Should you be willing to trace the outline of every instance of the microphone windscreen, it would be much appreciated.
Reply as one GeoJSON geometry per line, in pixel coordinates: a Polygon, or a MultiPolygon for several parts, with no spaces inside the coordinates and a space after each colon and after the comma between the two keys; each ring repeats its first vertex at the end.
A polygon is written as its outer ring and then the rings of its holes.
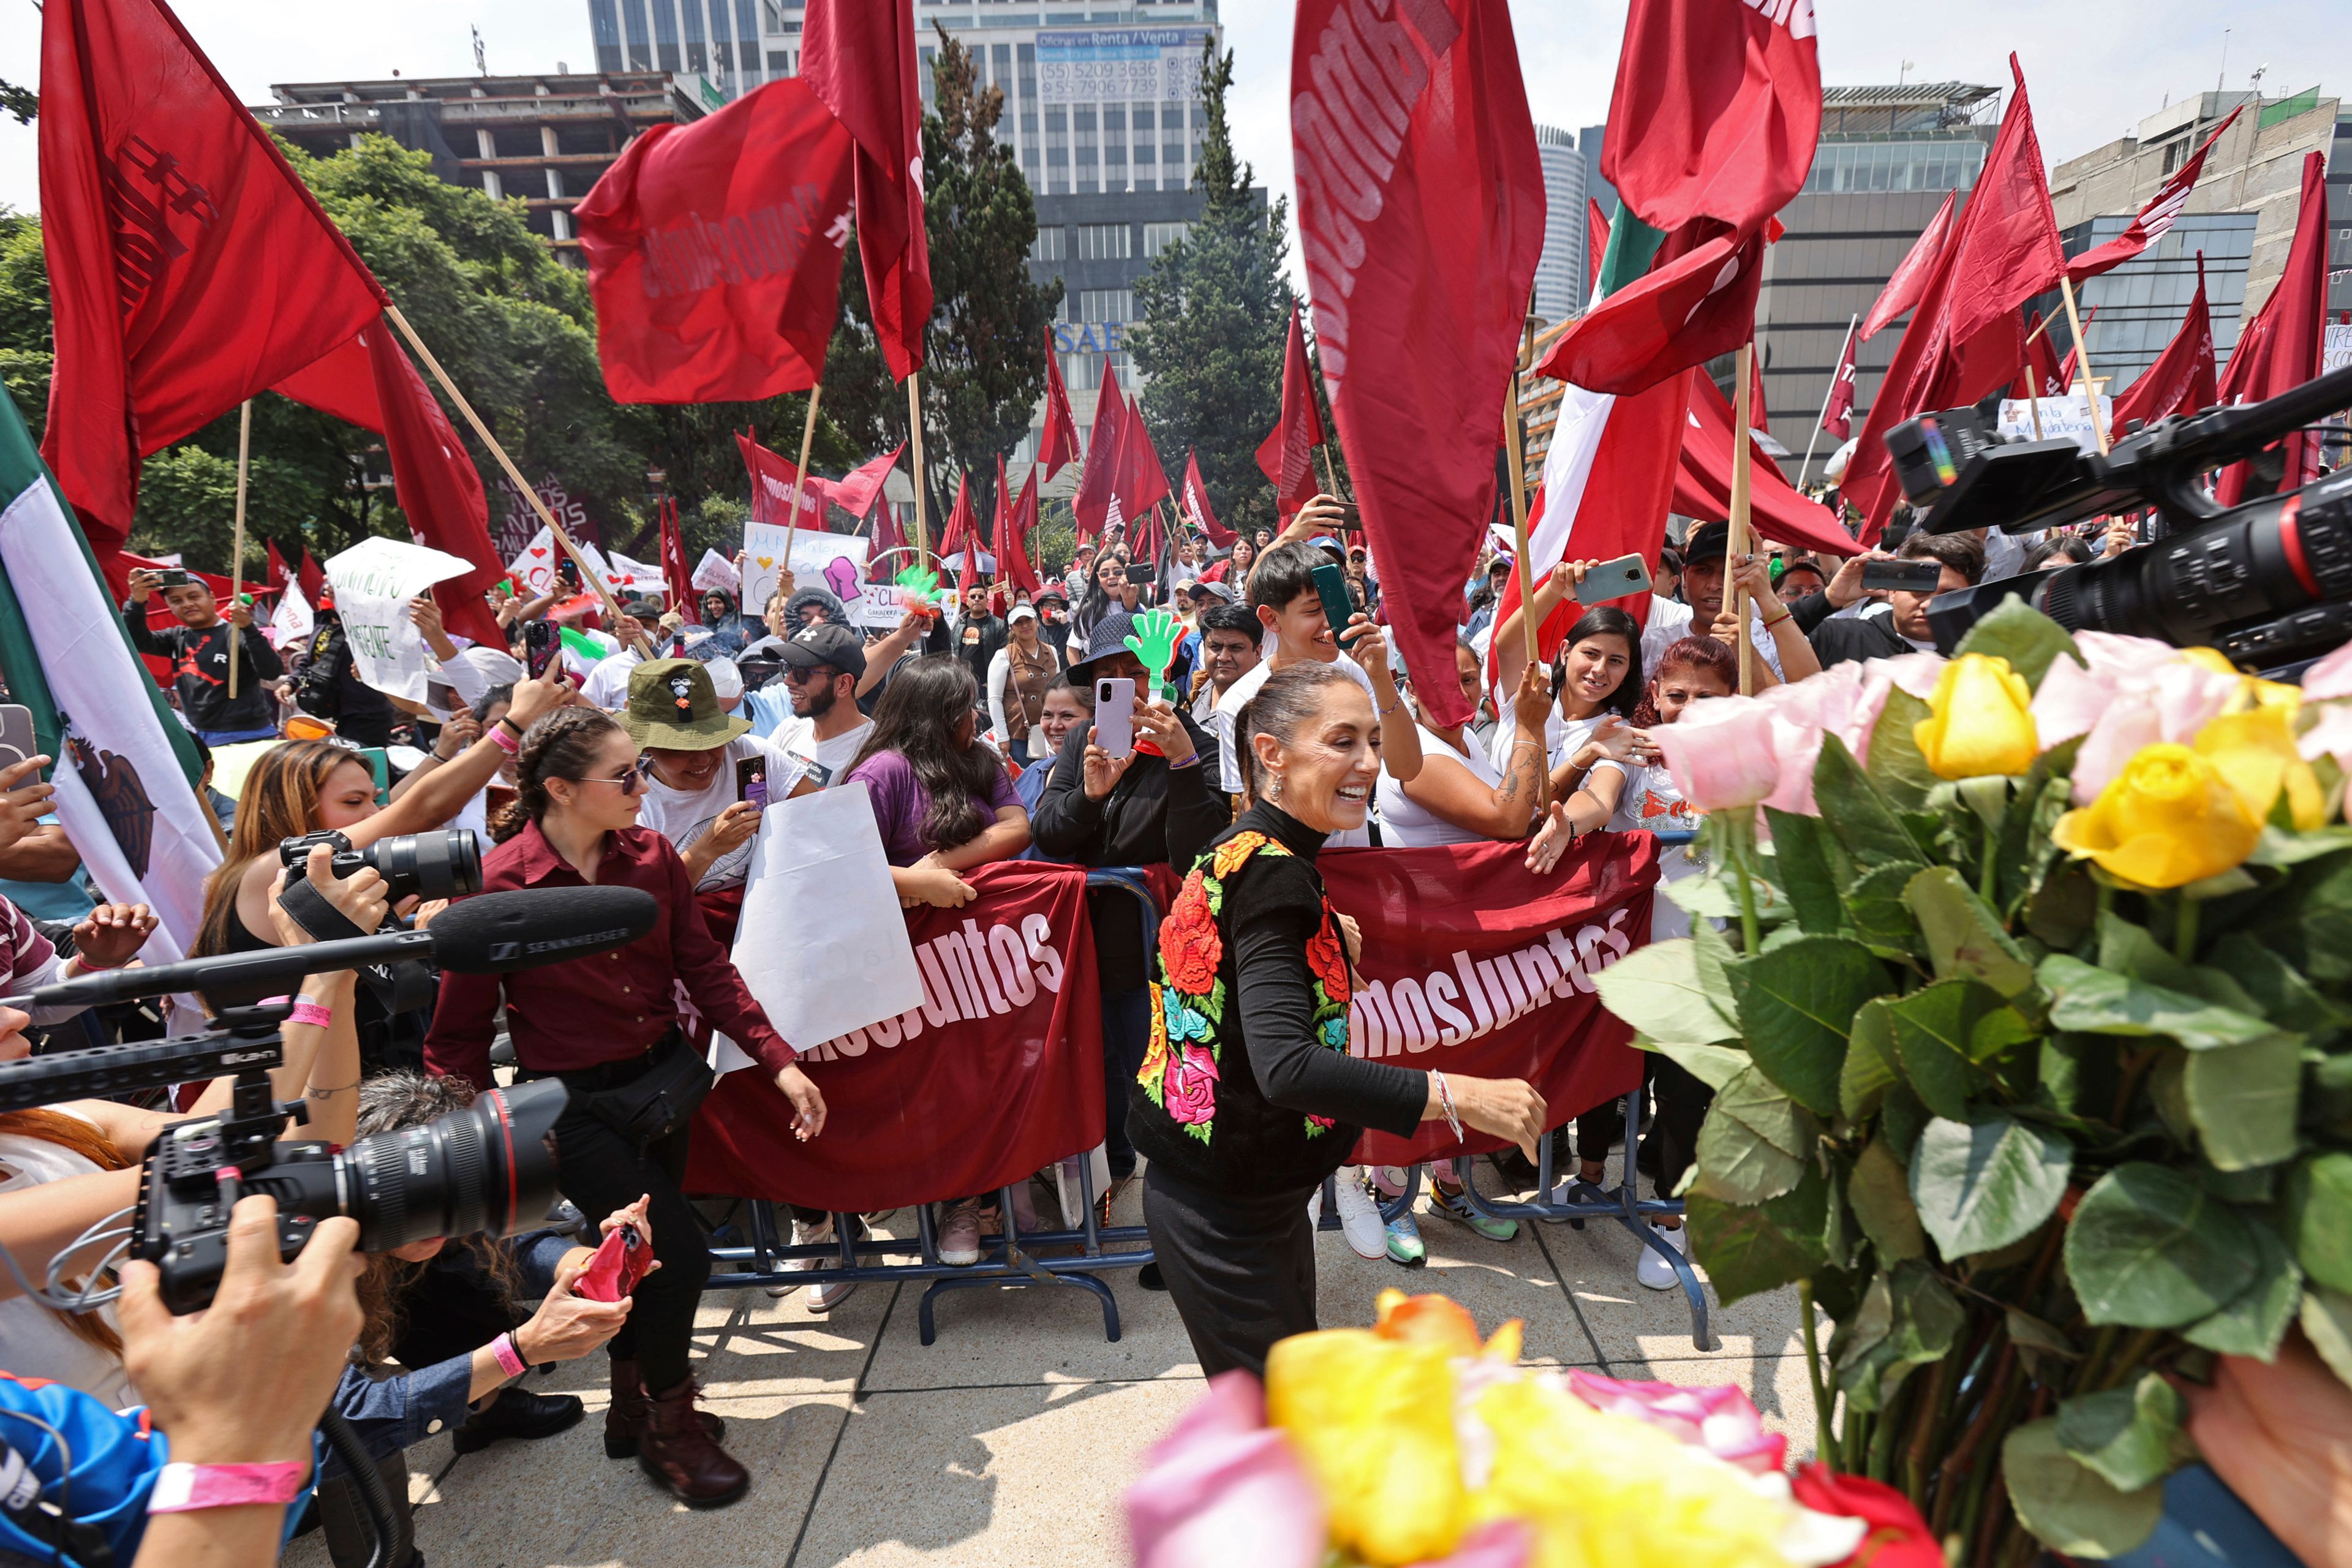
{"type": "Polygon", "coordinates": [[[428,930],[434,940],[433,961],[442,969],[463,973],[501,973],[563,963],[621,947],[647,934],[659,913],[655,897],[642,889],[588,886],[576,888],[528,889],[478,895],[456,902],[435,917],[428,930]]]}

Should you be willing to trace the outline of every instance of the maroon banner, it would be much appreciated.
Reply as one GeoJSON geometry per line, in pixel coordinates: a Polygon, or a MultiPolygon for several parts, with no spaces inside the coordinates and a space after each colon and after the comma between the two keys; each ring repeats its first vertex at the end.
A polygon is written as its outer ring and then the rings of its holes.
{"type": "MultiPolygon", "coordinates": [[[[1349,1051],[1357,1056],[1473,1077],[1527,1079],[1544,1095],[1552,1127],[1633,1089],[1642,1079],[1642,1056],[1630,1046],[1632,1028],[1601,1005],[1591,976],[1648,941],[1657,876],[1656,840],[1639,833],[1591,835],[1572,847],[1551,875],[1537,875],[1524,868],[1524,845],[1501,843],[1412,849],[1327,851],[1318,860],[1333,906],[1362,926],[1362,979],[1350,1006],[1349,1051]]],[[[1359,1163],[1400,1164],[1505,1148],[1502,1140],[1473,1131],[1458,1144],[1444,1121],[1426,1122],[1410,1141],[1367,1131],[1355,1152],[1359,1163]]]]}
{"type": "Polygon", "coordinates": [[[820,1045],[794,1042],[829,1108],[825,1131],[805,1145],[792,1136],[792,1109],[766,1073],[749,1068],[723,1076],[698,1114],[688,1178],[689,1190],[786,1201],[842,1212],[866,1212],[993,1191],[1102,1141],[1104,1110],[1099,995],[1083,868],[1013,861],[963,873],[980,896],[959,910],[918,907],[907,918],[926,994],[922,1007],[820,1045]]]}

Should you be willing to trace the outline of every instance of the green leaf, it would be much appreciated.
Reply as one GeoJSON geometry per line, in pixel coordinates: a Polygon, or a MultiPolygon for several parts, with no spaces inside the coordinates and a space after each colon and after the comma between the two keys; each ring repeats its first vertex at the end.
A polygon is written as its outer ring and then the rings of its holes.
{"type": "MultiPolygon", "coordinates": [[[[1919,847],[1895,815],[1895,807],[1864,772],[1841,741],[1834,735],[1825,735],[1815,770],[1815,795],[1821,820],[1842,843],[1857,866],[1866,870],[1895,862],[1919,868],[1926,863],[1919,847]]],[[[1888,713],[1883,713],[1877,729],[1887,729],[1895,694],[1890,695],[1888,713]]],[[[1875,751],[1877,730],[1874,730],[1874,747],[1875,751]]],[[[1899,743],[1889,734],[1889,743],[1899,743]]]]}
{"type": "Polygon", "coordinates": [[[1778,1289],[1808,1277],[1821,1261],[1814,1251],[1786,1236],[1761,1207],[1727,1204],[1695,1191],[1686,1197],[1686,1216],[1694,1255],[1705,1268],[1718,1300],[1727,1305],[1743,1298],[1778,1289]]]}
{"type": "Polygon", "coordinates": [[[1771,836],[1773,857],[1798,923],[1809,934],[1836,934],[1846,926],[1844,908],[1838,891],[1839,880],[1826,847],[1832,837],[1818,819],[1766,807],[1764,813],[1771,836]]]}
{"type": "Polygon", "coordinates": [[[1913,1088],[1906,1082],[1899,1083],[1887,1092],[1882,1103],[1881,1128],[1896,1155],[1906,1163],[1918,1136],[1932,1115],[1913,1088]]]}
{"type": "Polygon", "coordinates": [[[2336,826],[2307,832],[2286,832],[2268,826],[2263,830],[2256,847],[2245,863],[2273,868],[2289,868],[2332,855],[2352,847],[2352,826],[2336,826]]]}
{"type": "Polygon", "coordinates": [[[2352,1016],[2323,996],[2300,973],[2243,931],[2231,931],[2216,942],[2207,956],[2211,965],[2229,973],[2253,1001],[2263,1016],[2277,1026],[2315,1037],[2332,1034],[2352,1024],[2352,1016]]]}
{"type": "Polygon", "coordinates": [[[1914,1151],[1910,1170],[1910,1192],[1924,1226],[1947,1260],[1994,1251],[2032,1235],[2056,1211],[2071,1170],[2072,1148],[2063,1139],[2004,1116],[1983,1116],[1969,1125],[1940,1117],[1927,1124],[1914,1151]]]}
{"type": "Polygon", "coordinates": [[[1693,947],[1698,987],[1726,1020],[1737,1018],[1737,1005],[1728,971],[1738,963],[1739,955],[1734,952],[1722,931],[1712,921],[1701,921],[1693,922],[1693,947]]]}
{"type": "Polygon", "coordinates": [[[1794,1190],[1805,1174],[1817,1131],[1811,1118],[1749,1066],[1729,1079],[1709,1107],[1696,1141],[1697,1191],[1725,1202],[1753,1205],[1794,1190]]]}
{"type": "Polygon", "coordinates": [[[2293,867],[2284,884],[2248,897],[2247,919],[2238,928],[2324,988],[2352,981],[2352,855],[2333,852],[2326,857],[2293,867]]]}
{"type": "Polygon", "coordinates": [[[2184,968],[2178,960],[2144,928],[2109,912],[2102,912],[2097,922],[2099,967],[2122,973],[2131,979],[2161,985],[2184,968]]]}
{"type": "Polygon", "coordinates": [[[2057,622],[2017,598],[2009,598],[1975,623],[1955,651],[1955,656],[1974,653],[2008,659],[2011,670],[2037,690],[2053,662],[2063,654],[2084,664],[2074,640],[2057,622]]]}
{"type": "Polygon", "coordinates": [[[1899,1080],[1899,1065],[1891,1014],[1892,997],[1874,997],[1856,1013],[1849,1038],[1849,1048],[1841,1068],[1839,1089],[1840,1110],[1847,1120],[1858,1121],[1875,1111],[1886,1090],[1899,1080]]]}
{"type": "Polygon", "coordinates": [[[2141,1544],[2153,1533],[2163,1511],[2162,1489],[2151,1486],[2131,1493],[2118,1490],[2095,1470],[2066,1450],[2058,1436],[2058,1418],[2048,1416],[2014,1429],[2002,1443],[2002,1472],[2017,1515],[2043,1544],[2070,1557],[2101,1559],[2120,1555],[2141,1544]]]}
{"type": "Polygon", "coordinates": [[[1849,1336],[1841,1324],[1842,1349],[1833,1337],[1832,1351],[1838,1383],[1853,1408],[1865,1411],[1884,1408],[1913,1368],[1938,1362],[1950,1352],[1967,1322],[1963,1309],[1931,1268],[1917,1261],[1906,1261],[1873,1279],[1849,1336]]]}
{"type": "Polygon", "coordinates": [[[2249,1044],[2277,1033],[2269,1021],[2205,1003],[2193,995],[2141,982],[2061,953],[2044,958],[2036,973],[2041,984],[2053,995],[2049,1019],[2053,1028],[2138,1037],[2168,1037],[2193,1051],[2249,1044]]]}
{"type": "Polygon", "coordinates": [[[1935,867],[1911,877],[1905,889],[1904,902],[1917,921],[1938,979],[1970,978],[1980,982],[2008,1000],[2029,993],[2034,986],[2033,966],[2002,927],[1998,916],[1950,866],[1935,867]]]}
{"type": "Polygon", "coordinates": [[[1805,1107],[1825,1117],[1837,1114],[1839,1078],[1853,1019],[1864,1004],[1889,988],[1884,965],[1859,943],[1839,937],[1810,937],[1745,961],[1730,973],[1738,1003],[1739,1032],[1762,1071],[1805,1107]]]}
{"type": "Polygon", "coordinates": [[[1738,1037],[1740,1030],[1732,1018],[1719,1011],[1701,982],[1692,940],[1675,939],[1642,946],[1592,976],[1602,1003],[1613,1013],[1655,1041],[1704,1046],[1738,1037]]]}
{"type": "Polygon", "coordinates": [[[1634,1042],[1638,1047],[1666,1057],[1712,1089],[1719,1091],[1735,1076],[1751,1067],[1751,1059],[1745,1051],[1728,1046],[1672,1044],[1658,1042],[1638,1035],[1634,1042]]]}
{"type": "Polygon", "coordinates": [[[1897,957],[1923,953],[1926,942],[1902,895],[1916,868],[1911,862],[1884,865],[1859,877],[1844,894],[1854,936],[1880,954],[1897,957]]]}
{"type": "Polygon", "coordinates": [[[1997,994],[1969,980],[1950,980],[1929,984],[1893,1004],[1890,1012],[1899,1059],[1907,1079],[1927,1108],[1937,1115],[1955,1121],[1966,1121],[1968,1100],[1982,1079],[1972,1061],[1971,1038],[1979,1023],[1997,1011],[2006,1011],[1997,994]]]}
{"type": "Polygon", "coordinates": [[[1890,691],[1877,724],[1873,728],[1865,774],[1897,810],[1917,810],[1938,780],[1916,744],[1916,726],[1931,715],[1928,704],[1898,689],[1890,691]]]}
{"type": "Polygon", "coordinates": [[[2081,1361],[2081,1352],[2058,1328],[2013,1307],[2005,1312],[2005,1330],[2031,1373],[2046,1384],[2062,1376],[2066,1364],[2081,1361]]]}
{"type": "Polygon", "coordinates": [[[2292,1174],[2287,1195],[2288,1235],[2301,1266],[2315,1283],[2333,1290],[2352,1292],[2352,1152],[2322,1152],[2303,1163],[2292,1174]]]}
{"type": "Polygon", "coordinates": [[[2057,1414],[2057,1436],[2069,1455],[2095,1471],[2120,1492],[2132,1493],[2158,1480],[2194,1457],[2182,1431],[2187,1410],[2185,1398],[2161,1376],[2148,1372],[2131,1385],[2082,1395],[2061,1403],[2057,1414]]]}
{"type": "Polygon", "coordinates": [[[2273,1227],[2263,1219],[2247,1216],[2246,1228],[2255,1242],[2256,1271],[2249,1284],[2217,1312],[2180,1330],[2183,1338],[2192,1344],[2218,1353],[2252,1356],[2267,1362],[2273,1358],[2304,1297],[2304,1275],[2273,1227]]]}
{"type": "MultiPolygon", "coordinates": [[[[2041,1041],[2035,1100],[2046,1109],[2071,1116],[2076,1112],[2084,1079],[2086,1060],[2092,1046],[2082,1037],[2062,1034],[2046,1037],[2041,1041]]],[[[2105,1051],[2103,1042],[2098,1048],[2105,1051]]]]}
{"type": "Polygon", "coordinates": [[[2303,1291],[2299,1318],[2300,1324],[2312,1344],[2343,1384],[2352,1385],[2352,1297],[2316,1287],[2303,1291]]]}
{"type": "MultiPolygon", "coordinates": [[[[2093,924],[2097,911],[2098,888],[2084,866],[2063,860],[2027,896],[2023,914],[2026,931],[2052,949],[2073,949],[2093,924]]],[[[2063,789],[2063,780],[2053,782],[2063,789]]]]}
{"type": "Polygon", "coordinates": [[[1926,1257],[1926,1236],[1909,1191],[1902,1162],[1894,1154],[1884,1138],[1874,1139],[1857,1158],[1847,1185],[1847,1199],[1864,1233],[1885,1260],[1891,1263],[1926,1257]]]}
{"type": "Polygon", "coordinates": [[[2292,1158],[2297,1151],[2296,1123],[2303,1055],[2295,1037],[2281,1035],[2243,1046],[2187,1054],[2182,1086],[2187,1110],[2209,1161],[2221,1171],[2242,1171],[2276,1163],[2292,1158]]]}
{"type": "Polygon", "coordinates": [[[2086,1193],[2069,1225],[2063,1251],[2069,1277],[2088,1323],[2154,1328],[2176,1328],[2212,1315],[2242,1292],[2256,1275],[2260,1253],[2247,1224],[2182,1171],[2136,1162],[2114,1168],[2086,1193]]]}
{"type": "Polygon", "coordinates": [[[1996,850],[2002,910],[2011,910],[2042,889],[2051,866],[2063,862],[2063,854],[2052,844],[2050,835],[2057,818],[2071,807],[2071,775],[2080,746],[2080,738],[2061,744],[2039,757],[2015,793],[2001,823],[1996,850]]]}

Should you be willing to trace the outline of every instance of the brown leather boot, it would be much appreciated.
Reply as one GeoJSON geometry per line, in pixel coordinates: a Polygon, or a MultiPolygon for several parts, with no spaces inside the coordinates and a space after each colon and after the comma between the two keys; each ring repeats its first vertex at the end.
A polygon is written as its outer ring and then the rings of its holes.
{"type": "Polygon", "coordinates": [[[694,1404],[697,1388],[690,1376],[670,1390],[649,1394],[650,1404],[638,1457],[641,1470],[692,1508],[722,1508],[742,1496],[750,1485],[750,1473],[714,1441],[694,1404]]]}
{"type": "MultiPolygon", "coordinates": [[[[611,1359],[611,1391],[604,1437],[605,1454],[610,1458],[634,1458],[639,1455],[641,1436],[646,1425],[649,1402],[641,1381],[638,1365],[634,1360],[611,1359]]],[[[697,1411],[713,1443],[723,1441],[725,1431],[724,1420],[709,1411],[697,1411]]]]}

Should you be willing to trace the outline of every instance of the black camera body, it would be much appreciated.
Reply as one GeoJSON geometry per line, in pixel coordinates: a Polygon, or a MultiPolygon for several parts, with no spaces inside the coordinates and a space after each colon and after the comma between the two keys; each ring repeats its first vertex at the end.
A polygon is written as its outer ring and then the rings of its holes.
{"type": "Polygon", "coordinates": [[[358,850],[340,830],[323,830],[279,841],[280,863],[290,870],[301,868],[312,847],[322,843],[333,848],[332,869],[338,879],[347,879],[363,867],[375,869],[384,880],[392,901],[414,895],[428,900],[462,897],[480,891],[482,884],[481,858],[478,837],[471,830],[453,829],[383,838],[358,850]]]}

